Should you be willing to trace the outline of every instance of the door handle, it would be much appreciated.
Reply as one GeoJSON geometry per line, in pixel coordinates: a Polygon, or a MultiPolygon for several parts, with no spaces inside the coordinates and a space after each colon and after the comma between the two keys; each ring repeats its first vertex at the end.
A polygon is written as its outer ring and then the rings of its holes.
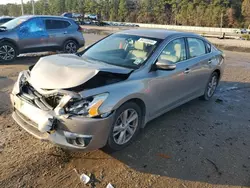
{"type": "Polygon", "coordinates": [[[212,60],[210,58],[208,61],[208,64],[211,64],[212,62],[212,60]]]}
{"type": "Polygon", "coordinates": [[[188,68],[183,72],[186,74],[188,74],[190,71],[190,69],[188,68]]]}
{"type": "Polygon", "coordinates": [[[62,34],[67,34],[67,31],[66,31],[62,34]]]}

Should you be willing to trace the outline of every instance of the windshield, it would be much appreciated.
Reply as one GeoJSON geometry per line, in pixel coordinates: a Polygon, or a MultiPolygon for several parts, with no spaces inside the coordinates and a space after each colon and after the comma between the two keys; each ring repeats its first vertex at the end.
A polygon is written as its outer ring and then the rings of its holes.
{"type": "Polygon", "coordinates": [[[160,39],[151,38],[139,36],[122,34],[114,34],[102,40],[90,48],[84,53],[82,57],[104,62],[110,64],[118,66],[126,67],[135,69],[140,67],[150,56],[162,40],[160,39]]]}
{"type": "Polygon", "coordinates": [[[5,27],[4,28],[9,30],[15,28],[16,27],[25,21],[28,20],[28,17],[20,17],[16,18],[5,23],[6,24],[1,25],[1,27],[5,27]]]}

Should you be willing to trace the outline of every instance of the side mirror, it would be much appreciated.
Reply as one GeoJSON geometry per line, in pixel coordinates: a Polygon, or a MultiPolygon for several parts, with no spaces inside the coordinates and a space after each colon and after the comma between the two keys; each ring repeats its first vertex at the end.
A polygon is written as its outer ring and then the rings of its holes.
{"type": "Polygon", "coordinates": [[[176,69],[176,64],[174,64],[167,60],[158,60],[155,65],[156,67],[156,69],[161,70],[172,70],[176,69]]]}

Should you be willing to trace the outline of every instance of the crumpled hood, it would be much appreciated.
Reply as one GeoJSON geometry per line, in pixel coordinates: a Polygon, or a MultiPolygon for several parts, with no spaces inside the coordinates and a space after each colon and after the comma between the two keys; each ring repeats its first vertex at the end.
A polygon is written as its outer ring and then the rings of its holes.
{"type": "Polygon", "coordinates": [[[132,69],[125,68],[104,63],[97,61],[87,60],[81,57],[79,57],[73,54],[61,54],[59,55],[53,55],[45,57],[40,58],[40,59],[33,68],[30,75],[29,81],[31,85],[36,88],[45,89],[63,89],[75,87],[80,85],[86,82],[95,76],[99,71],[115,73],[126,74],[131,73],[132,69]]]}

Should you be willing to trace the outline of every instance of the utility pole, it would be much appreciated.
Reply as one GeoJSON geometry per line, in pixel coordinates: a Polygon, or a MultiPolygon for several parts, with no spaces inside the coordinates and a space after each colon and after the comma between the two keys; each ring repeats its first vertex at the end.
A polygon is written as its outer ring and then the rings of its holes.
{"type": "Polygon", "coordinates": [[[44,2],[45,12],[42,14],[47,14],[47,10],[49,5],[49,1],[48,0],[44,0],[44,2]]]}
{"type": "Polygon", "coordinates": [[[221,20],[220,25],[221,35],[222,33],[223,21],[223,13],[221,13],[221,20]]]}
{"type": "Polygon", "coordinates": [[[35,15],[35,9],[34,0],[31,0],[32,4],[32,14],[35,15]]]}
{"type": "Polygon", "coordinates": [[[21,7],[22,15],[24,15],[23,0],[21,0],[21,7]]]}

